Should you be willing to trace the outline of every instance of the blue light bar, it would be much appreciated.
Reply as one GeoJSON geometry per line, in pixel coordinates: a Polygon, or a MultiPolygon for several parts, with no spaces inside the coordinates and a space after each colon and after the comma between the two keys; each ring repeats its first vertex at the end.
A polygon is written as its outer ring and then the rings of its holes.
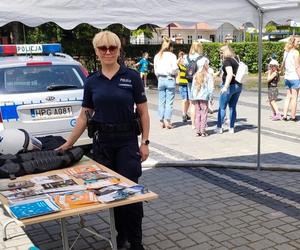
{"type": "Polygon", "coordinates": [[[61,44],[44,44],[42,45],[43,49],[43,53],[47,54],[59,52],[62,52],[61,44]]]}

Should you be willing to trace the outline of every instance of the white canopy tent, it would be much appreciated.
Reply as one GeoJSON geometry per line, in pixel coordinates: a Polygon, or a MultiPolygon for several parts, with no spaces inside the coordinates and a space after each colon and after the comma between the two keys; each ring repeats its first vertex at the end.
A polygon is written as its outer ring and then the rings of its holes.
{"type": "Polygon", "coordinates": [[[126,1],[120,0],[26,0],[15,0],[11,1],[0,1],[0,26],[13,21],[19,21],[29,26],[36,26],[50,21],[54,22],[65,29],[71,29],[81,23],[87,23],[99,28],[104,28],[113,23],[120,23],[131,29],[136,28],[142,24],[151,23],[161,26],[165,26],[171,22],[186,23],[194,24],[200,22],[205,22],[213,26],[219,26],[225,22],[229,22],[237,27],[247,22],[252,22],[257,28],[259,23],[258,12],[259,8],[264,14],[264,24],[272,20],[281,23],[285,22],[289,19],[297,21],[296,18],[300,18],[300,14],[299,0],[211,0],[190,0],[186,1],[178,0],[128,0],[126,1]]]}
{"type": "Polygon", "coordinates": [[[12,1],[0,1],[0,27],[12,21],[18,21],[30,26],[36,26],[48,22],[54,22],[65,29],[71,29],[82,23],[87,23],[99,28],[104,28],[113,23],[120,23],[131,29],[134,29],[143,24],[150,23],[161,26],[165,26],[172,22],[195,24],[199,22],[205,22],[212,26],[217,27],[226,22],[230,23],[237,27],[239,27],[246,22],[250,22],[259,28],[259,47],[258,62],[259,68],[258,87],[258,130],[257,153],[257,167],[260,168],[261,125],[261,85],[262,63],[262,26],[270,21],[281,23],[285,23],[290,20],[300,22],[300,0],[190,0],[186,1],[178,0],[99,0],[16,0],[12,1]]]}

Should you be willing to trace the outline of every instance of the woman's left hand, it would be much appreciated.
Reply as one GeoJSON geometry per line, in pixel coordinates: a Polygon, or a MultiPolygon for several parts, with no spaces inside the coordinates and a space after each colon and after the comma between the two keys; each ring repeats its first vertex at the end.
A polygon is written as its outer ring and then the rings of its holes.
{"type": "Polygon", "coordinates": [[[149,154],[149,146],[144,144],[141,144],[140,149],[141,160],[142,162],[146,160],[148,158],[149,154]]]}
{"type": "Polygon", "coordinates": [[[224,93],[227,92],[228,89],[226,89],[228,88],[224,86],[223,88],[222,86],[221,93],[222,94],[224,93]]]}

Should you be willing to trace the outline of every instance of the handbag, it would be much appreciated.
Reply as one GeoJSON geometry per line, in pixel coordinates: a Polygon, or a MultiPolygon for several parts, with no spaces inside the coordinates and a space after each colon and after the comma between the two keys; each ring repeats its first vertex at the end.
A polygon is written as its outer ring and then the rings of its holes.
{"type": "Polygon", "coordinates": [[[284,76],[285,72],[285,62],[287,57],[289,53],[289,51],[284,58],[284,59],[280,67],[279,68],[279,72],[281,76],[284,76]]]}

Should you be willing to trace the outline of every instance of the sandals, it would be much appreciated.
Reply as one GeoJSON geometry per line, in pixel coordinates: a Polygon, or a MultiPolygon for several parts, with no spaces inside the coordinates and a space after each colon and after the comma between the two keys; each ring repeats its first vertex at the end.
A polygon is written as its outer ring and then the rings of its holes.
{"type": "Polygon", "coordinates": [[[205,133],[199,133],[201,132],[197,133],[196,132],[196,137],[207,137],[208,135],[208,134],[204,132],[205,133]]]}
{"type": "Polygon", "coordinates": [[[165,128],[169,129],[173,129],[174,127],[171,123],[162,121],[160,121],[160,126],[162,129],[165,128]]]}
{"type": "Polygon", "coordinates": [[[171,124],[166,124],[166,128],[169,129],[173,129],[175,127],[171,124]]]}

